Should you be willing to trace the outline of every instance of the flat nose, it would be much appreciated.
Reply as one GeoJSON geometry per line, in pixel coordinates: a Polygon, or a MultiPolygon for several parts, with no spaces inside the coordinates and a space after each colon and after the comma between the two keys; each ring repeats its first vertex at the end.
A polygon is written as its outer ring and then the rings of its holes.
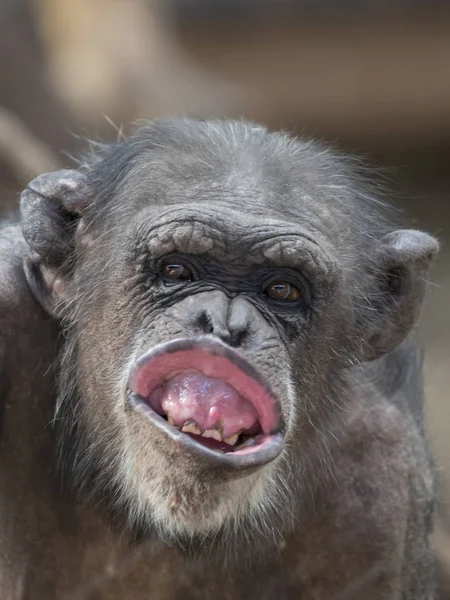
{"type": "Polygon", "coordinates": [[[181,300],[167,311],[166,315],[176,320],[185,330],[188,335],[199,335],[204,334],[213,335],[229,345],[235,347],[257,347],[266,342],[269,337],[273,336],[272,329],[258,310],[245,296],[238,296],[231,299],[220,290],[214,290],[193,295],[181,300]]]}

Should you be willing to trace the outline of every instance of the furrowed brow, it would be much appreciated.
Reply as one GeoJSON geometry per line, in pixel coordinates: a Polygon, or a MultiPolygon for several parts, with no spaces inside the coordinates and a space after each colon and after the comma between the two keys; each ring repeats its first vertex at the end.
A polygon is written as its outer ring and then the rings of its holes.
{"type": "Polygon", "coordinates": [[[155,258],[174,252],[202,255],[207,254],[218,259],[223,259],[226,255],[225,236],[221,230],[212,226],[205,221],[184,216],[167,223],[161,223],[142,227],[137,236],[147,248],[151,256],[155,258]]]}
{"type": "Polygon", "coordinates": [[[265,266],[293,268],[313,277],[329,277],[336,269],[335,261],[331,257],[327,249],[306,234],[298,233],[280,233],[274,235],[262,237],[252,244],[249,250],[247,260],[257,266],[265,265],[265,266]]]}

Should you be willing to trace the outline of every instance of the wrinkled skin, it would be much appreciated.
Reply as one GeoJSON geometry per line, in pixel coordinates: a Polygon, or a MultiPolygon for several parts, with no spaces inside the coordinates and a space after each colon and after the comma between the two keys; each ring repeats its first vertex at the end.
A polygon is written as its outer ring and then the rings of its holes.
{"type": "Polygon", "coordinates": [[[349,162],[313,144],[294,140],[247,123],[170,121],[149,124],[134,136],[104,150],[79,170],[41,175],[21,194],[21,224],[6,224],[0,232],[0,592],[1,599],[104,598],[258,598],[431,600],[435,580],[429,541],[433,510],[433,476],[423,434],[420,360],[413,333],[425,291],[425,276],[439,245],[425,233],[395,228],[388,210],[349,162]],[[162,395],[179,416],[180,388],[198,412],[212,405],[211,394],[221,399],[221,417],[233,426],[244,413],[247,425],[262,415],[242,401],[217,375],[226,354],[246,390],[257,380],[273,401],[265,434],[270,451],[253,450],[245,457],[211,451],[149,413],[147,397],[136,405],[135,374],[158,345],[182,339],[219,352],[212,381],[203,374],[178,374],[162,395]],[[188,268],[191,278],[168,280],[160,263],[163,258],[188,268]],[[294,301],[269,296],[272,281],[287,282],[299,292],[294,301]]]}

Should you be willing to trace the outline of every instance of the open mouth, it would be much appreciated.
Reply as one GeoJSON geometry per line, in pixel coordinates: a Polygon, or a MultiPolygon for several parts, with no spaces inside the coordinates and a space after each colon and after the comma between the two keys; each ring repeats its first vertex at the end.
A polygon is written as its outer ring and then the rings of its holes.
{"type": "Polygon", "coordinates": [[[255,466],[270,462],[281,452],[283,441],[280,404],[267,384],[256,370],[231,348],[213,338],[202,338],[179,339],[156,347],[138,359],[131,372],[128,384],[128,402],[171,438],[197,454],[238,467],[255,466]]]}

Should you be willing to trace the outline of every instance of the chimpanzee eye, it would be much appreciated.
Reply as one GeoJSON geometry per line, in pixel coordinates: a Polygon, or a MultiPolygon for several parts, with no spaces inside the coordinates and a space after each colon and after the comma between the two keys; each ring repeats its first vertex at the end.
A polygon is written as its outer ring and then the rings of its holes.
{"type": "Polygon", "coordinates": [[[164,279],[168,280],[172,280],[191,281],[193,278],[193,274],[190,268],[183,264],[170,261],[166,261],[161,264],[160,269],[160,274],[164,279]]]}
{"type": "Polygon", "coordinates": [[[294,302],[301,297],[301,293],[299,289],[293,285],[285,281],[281,280],[277,280],[272,282],[266,287],[265,291],[269,297],[275,300],[287,302],[294,302]]]}

